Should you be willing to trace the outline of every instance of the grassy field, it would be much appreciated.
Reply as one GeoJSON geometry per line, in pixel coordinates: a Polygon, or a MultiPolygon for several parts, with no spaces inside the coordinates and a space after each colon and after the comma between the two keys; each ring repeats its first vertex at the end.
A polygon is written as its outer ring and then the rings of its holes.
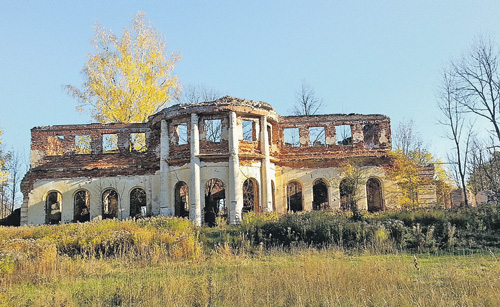
{"type": "Polygon", "coordinates": [[[304,249],[290,252],[271,251],[260,255],[236,255],[222,251],[195,260],[165,261],[150,265],[122,257],[114,257],[110,259],[72,259],[68,257],[59,257],[40,271],[25,275],[3,276],[0,303],[6,306],[207,306],[331,306],[335,305],[350,306],[354,305],[371,306],[434,306],[498,306],[500,297],[500,263],[495,255],[485,254],[465,255],[417,256],[417,270],[413,255],[350,255],[332,249],[326,250],[304,249]]]}
{"type": "Polygon", "coordinates": [[[418,211],[390,216],[365,216],[361,222],[344,215],[314,213],[279,217],[275,215],[248,216],[242,225],[211,228],[197,228],[185,219],[159,217],[133,221],[108,220],[81,224],[11,227],[0,227],[0,306],[338,306],[498,306],[500,301],[500,254],[497,230],[500,226],[497,207],[471,212],[418,211]]]}

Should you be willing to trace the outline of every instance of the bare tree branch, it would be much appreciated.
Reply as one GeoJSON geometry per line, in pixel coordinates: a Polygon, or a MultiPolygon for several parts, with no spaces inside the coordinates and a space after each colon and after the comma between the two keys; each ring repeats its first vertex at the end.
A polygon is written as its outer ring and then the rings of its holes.
{"type": "Polygon", "coordinates": [[[296,93],[296,102],[291,112],[294,115],[315,115],[323,105],[323,101],[317,97],[314,88],[310,84],[303,80],[301,85],[301,89],[296,93]]]}
{"type": "Polygon", "coordinates": [[[456,80],[457,76],[449,72],[445,72],[443,76],[443,85],[441,98],[439,101],[439,107],[442,112],[444,118],[440,123],[448,128],[447,138],[454,142],[454,155],[450,155],[448,158],[452,166],[454,176],[458,186],[462,188],[462,195],[465,206],[469,206],[466,194],[466,181],[468,173],[468,160],[469,147],[471,143],[473,135],[472,124],[465,128],[466,118],[463,110],[464,106],[461,101],[461,92],[456,90],[456,80]]]}
{"type": "Polygon", "coordinates": [[[470,52],[459,61],[451,63],[451,68],[448,72],[452,82],[450,89],[453,93],[453,97],[460,108],[465,112],[471,113],[479,117],[487,120],[492,126],[493,133],[500,142],[500,127],[498,121],[498,114],[500,106],[500,72],[499,67],[500,63],[500,54],[496,46],[489,40],[480,37],[472,47],[470,52]]]}

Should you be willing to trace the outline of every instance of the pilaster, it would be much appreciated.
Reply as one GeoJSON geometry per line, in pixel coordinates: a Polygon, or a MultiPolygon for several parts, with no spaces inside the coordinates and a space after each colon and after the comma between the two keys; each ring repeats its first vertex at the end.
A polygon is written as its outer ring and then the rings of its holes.
{"type": "Polygon", "coordinates": [[[190,146],[191,154],[190,152],[191,176],[191,183],[189,189],[190,215],[190,219],[194,221],[197,226],[201,226],[202,222],[201,194],[200,164],[200,160],[198,155],[200,154],[199,132],[198,119],[198,115],[194,113],[191,116],[191,123],[190,146]]]}

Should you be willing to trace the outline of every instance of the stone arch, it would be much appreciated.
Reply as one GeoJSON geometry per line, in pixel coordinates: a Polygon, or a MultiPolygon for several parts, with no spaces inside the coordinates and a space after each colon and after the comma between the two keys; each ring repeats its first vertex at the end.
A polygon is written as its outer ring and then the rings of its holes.
{"type": "Polygon", "coordinates": [[[328,190],[328,186],[324,180],[322,179],[318,179],[314,181],[313,188],[313,210],[327,210],[331,207],[329,205],[328,190]]]}
{"type": "Polygon", "coordinates": [[[74,203],[73,202],[74,210],[74,214],[73,221],[76,222],[85,222],[90,221],[90,195],[88,191],[84,189],[79,189],[81,190],[76,191],[73,197],[74,203]]]}
{"type": "Polygon", "coordinates": [[[303,209],[303,200],[302,185],[299,181],[295,180],[291,180],[287,185],[287,211],[297,212],[298,211],[302,211],[303,209]]]}
{"type": "Polygon", "coordinates": [[[54,190],[49,192],[44,196],[45,203],[44,207],[45,215],[45,224],[57,224],[61,222],[62,204],[62,194],[58,191],[54,190]]]}
{"type": "Polygon", "coordinates": [[[343,210],[348,210],[352,209],[352,207],[356,205],[355,194],[355,190],[356,188],[354,180],[351,178],[345,178],[343,179],[342,179],[339,185],[340,199],[340,208],[343,210]]]}
{"type": "Polygon", "coordinates": [[[180,182],[177,182],[174,189],[175,193],[175,196],[174,215],[178,217],[188,217],[189,215],[189,189],[187,184],[183,181],[178,181],[180,182]]]}
{"type": "Polygon", "coordinates": [[[116,190],[112,188],[107,188],[102,194],[102,219],[113,218],[118,218],[119,206],[119,198],[118,194],[116,190]]]}
{"type": "Polygon", "coordinates": [[[208,180],[205,184],[205,197],[204,218],[206,224],[212,227],[217,225],[216,218],[220,216],[227,216],[227,211],[225,195],[225,187],[223,181],[217,178],[213,178],[208,180]]]}
{"type": "Polygon", "coordinates": [[[262,211],[259,201],[259,184],[255,178],[247,178],[243,184],[243,206],[242,213],[252,212],[256,212],[258,213],[262,211]]]}
{"type": "Polygon", "coordinates": [[[130,195],[130,209],[129,216],[132,217],[143,217],[147,215],[147,198],[146,193],[144,189],[140,187],[137,187],[132,189],[129,195],[130,195]]]}
{"type": "Polygon", "coordinates": [[[371,212],[384,211],[384,203],[382,189],[382,185],[381,181],[377,178],[369,178],[366,184],[366,189],[367,201],[368,211],[371,212]]]}

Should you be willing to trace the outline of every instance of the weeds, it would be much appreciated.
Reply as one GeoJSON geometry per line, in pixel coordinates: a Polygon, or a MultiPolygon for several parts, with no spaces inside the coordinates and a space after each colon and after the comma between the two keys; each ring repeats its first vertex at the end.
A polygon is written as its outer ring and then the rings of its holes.
{"type": "Polygon", "coordinates": [[[247,214],[240,225],[223,225],[212,228],[198,228],[185,219],[160,217],[126,221],[108,220],[97,222],[30,227],[0,227],[0,299],[8,305],[73,305],[223,306],[386,305],[442,305],[446,304],[495,305],[500,271],[495,252],[500,245],[499,234],[500,226],[497,206],[490,205],[478,208],[466,208],[448,211],[439,209],[371,214],[360,212],[356,218],[350,213],[313,212],[280,216],[273,214],[247,214]]]}

